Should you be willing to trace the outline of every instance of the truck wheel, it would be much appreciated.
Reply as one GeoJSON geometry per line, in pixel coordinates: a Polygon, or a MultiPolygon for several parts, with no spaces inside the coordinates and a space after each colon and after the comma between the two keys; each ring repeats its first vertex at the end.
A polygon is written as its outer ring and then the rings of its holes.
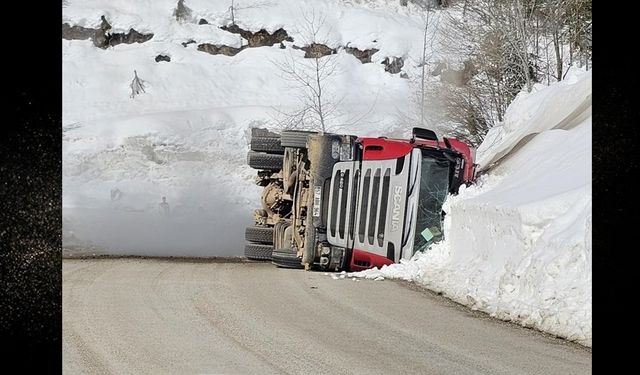
{"type": "Polygon", "coordinates": [[[249,166],[255,169],[274,171],[278,171],[282,169],[283,159],[283,155],[275,154],[260,153],[253,151],[248,151],[247,159],[249,166]]]}
{"type": "Polygon", "coordinates": [[[279,267],[286,268],[300,269],[304,268],[301,262],[301,258],[296,257],[294,253],[291,252],[286,249],[282,249],[278,250],[273,250],[271,258],[273,264],[279,267]]]}
{"type": "Polygon", "coordinates": [[[272,245],[251,243],[246,243],[244,253],[246,258],[256,260],[270,260],[273,247],[272,245]]]}
{"type": "Polygon", "coordinates": [[[284,154],[284,149],[281,145],[280,137],[259,137],[255,136],[251,138],[250,149],[254,151],[264,152],[268,153],[277,154],[284,154]]]}
{"type": "Polygon", "coordinates": [[[271,131],[265,128],[257,128],[253,127],[255,128],[251,128],[251,138],[260,137],[280,138],[279,137],[281,136],[279,134],[271,131]]]}
{"type": "Polygon", "coordinates": [[[247,227],[245,231],[245,239],[248,241],[257,243],[268,244],[273,244],[273,237],[274,229],[273,227],[257,226],[253,226],[251,227],[247,227]]]}
{"type": "Polygon", "coordinates": [[[281,135],[281,143],[282,147],[306,148],[307,140],[308,136],[314,134],[318,132],[289,130],[290,131],[283,131],[281,135]]]}

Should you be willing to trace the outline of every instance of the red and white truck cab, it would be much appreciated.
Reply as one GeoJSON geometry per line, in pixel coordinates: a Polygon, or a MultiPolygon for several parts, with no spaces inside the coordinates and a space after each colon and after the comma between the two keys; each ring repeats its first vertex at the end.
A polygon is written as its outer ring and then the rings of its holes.
{"type": "Polygon", "coordinates": [[[414,127],[411,140],[360,137],[336,134],[286,131],[280,135],[280,149],[269,147],[263,132],[254,136],[248,162],[255,168],[274,165],[258,172],[257,184],[265,187],[262,197],[262,209],[256,210],[254,227],[247,228],[247,241],[255,240],[257,231],[262,231],[265,240],[271,227],[272,243],[248,243],[244,253],[250,258],[265,259],[266,247],[271,244],[271,258],[273,263],[280,266],[334,271],[367,269],[411,258],[415,252],[424,250],[431,244],[443,238],[443,217],[442,206],[449,193],[456,193],[460,185],[470,183],[474,176],[474,165],[470,146],[458,140],[448,138],[438,139],[433,131],[414,127]],[[276,155],[282,156],[282,169],[276,170],[276,155]]]}

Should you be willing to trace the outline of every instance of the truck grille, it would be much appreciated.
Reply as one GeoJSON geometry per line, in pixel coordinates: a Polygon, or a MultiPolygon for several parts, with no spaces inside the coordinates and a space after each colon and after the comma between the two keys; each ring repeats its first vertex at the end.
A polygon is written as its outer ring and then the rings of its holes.
{"type": "Polygon", "coordinates": [[[385,239],[389,212],[391,179],[395,165],[395,160],[392,165],[369,167],[362,171],[357,168],[357,164],[352,162],[336,163],[330,186],[328,218],[328,238],[333,245],[348,247],[352,247],[355,242],[361,249],[370,251],[375,248],[375,252],[387,254],[387,245],[385,239]]]}
{"type": "MultiPolygon", "coordinates": [[[[331,181],[325,185],[330,189],[327,215],[328,221],[327,239],[331,245],[361,250],[387,257],[395,262],[399,261],[399,257],[413,246],[410,242],[403,243],[403,238],[412,239],[415,202],[419,180],[417,173],[420,162],[420,153],[418,149],[410,154],[397,159],[381,160],[367,160],[360,162],[339,162],[334,164],[331,181]],[[409,175],[415,175],[412,184],[413,189],[409,189],[409,175]]],[[[412,254],[408,250],[407,257],[412,254]]]]}
{"type": "Polygon", "coordinates": [[[348,225],[347,217],[352,207],[348,207],[350,198],[350,187],[353,178],[350,170],[338,170],[332,178],[331,201],[331,208],[329,212],[329,228],[331,236],[334,237],[345,238],[345,232],[348,225]]]}
{"type": "Polygon", "coordinates": [[[382,247],[384,241],[388,202],[389,202],[389,190],[391,169],[387,167],[384,171],[380,168],[373,169],[369,168],[365,172],[363,180],[363,186],[361,198],[359,201],[359,205],[362,209],[359,219],[358,232],[358,239],[360,243],[366,243],[371,246],[375,246],[382,247]],[[382,179],[381,174],[384,174],[382,179]]]}

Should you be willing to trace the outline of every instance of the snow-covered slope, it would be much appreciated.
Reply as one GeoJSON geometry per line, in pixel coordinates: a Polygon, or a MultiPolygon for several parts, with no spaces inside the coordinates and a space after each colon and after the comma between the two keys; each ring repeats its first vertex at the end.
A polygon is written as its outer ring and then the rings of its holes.
{"type": "Polygon", "coordinates": [[[415,76],[422,41],[421,18],[413,7],[400,7],[397,1],[352,1],[322,0],[238,1],[234,19],[240,27],[254,32],[264,28],[270,32],[283,27],[295,42],[284,42],[286,48],[272,47],[248,48],[234,56],[212,55],[196,50],[200,42],[240,47],[240,36],[218,29],[229,22],[229,1],[186,0],[185,4],[192,10],[189,20],[179,23],[173,15],[177,0],[138,1],[72,0],[63,9],[63,23],[92,28],[98,27],[103,14],[116,32],[126,32],[131,28],[143,33],[155,33],[146,43],[122,44],[103,50],[94,46],[90,40],[63,40],[63,212],[64,245],[91,245],[100,252],[157,255],[242,255],[244,226],[251,224],[252,211],[259,201],[260,189],[253,184],[254,171],[246,165],[249,129],[254,126],[274,127],[279,112],[295,108],[300,96],[276,65],[289,57],[302,62],[303,51],[293,49],[292,45],[305,45],[305,18],[326,19],[317,36],[331,47],[344,46],[380,49],[367,65],[341,50],[335,56],[338,70],[330,79],[330,96],[341,103],[335,123],[337,130],[364,134],[407,136],[410,129],[397,114],[410,110],[411,91],[408,80],[388,73],[380,62],[387,56],[405,57],[404,71],[415,76]],[[146,84],[146,92],[131,98],[130,84],[135,71],[146,84]],[[172,211],[171,217],[161,217],[159,204],[165,195],[172,211]],[[171,62],[156,62],[155,57],[160,54],[171,56],[171,62]],[[358,117],[358,125],[343,125],[358,117]],[[199,18],[205,18],[210,24],[198,24],[199,18]],[[180,43],[196,40],[185,47],[180,43]]]}
{"type": "Polygon", "coordinates": [[[447,239],[423,253],[419,253],[411,261],[352,274],[373,279],[387,277],[411,280],[442,293],[458,302],[489,313],[494,316],[539,329],[590,346],[592,341],[592,279],[591,102],[591,72],[571,71],[567,80],[547,87],[538,87],[531,94],[521,94],[508,109],[504,124],[491,130],[478,151],[478,161],[492,164],[506,149],[511,152],[478,180],[478,184],[462,190],[458,196],[450,196],[446,203],[445,230],[447,239]]]}

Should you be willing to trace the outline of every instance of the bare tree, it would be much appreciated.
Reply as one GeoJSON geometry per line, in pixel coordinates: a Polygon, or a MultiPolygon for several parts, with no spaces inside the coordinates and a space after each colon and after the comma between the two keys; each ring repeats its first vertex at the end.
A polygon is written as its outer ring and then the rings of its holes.
{"type": "Polygon", "coordinates": [[[131,83],[130,87],[132,91],[130,97],[133,98],[142,92],[145,92],[145,81],[141,79],[137,76],[137,72],[138,71],[134,70],[134,78],[131,83]]]}
{"type": "Polygon", "coordinates": [[[425,108],[424,110],[425,96],[425,73],[426,65],[427,43],[427,36],[429,23],[429,19],[430,9],[427,9],[425,13],[423,40],[422,59],[420,64],[421,66],[421,94],[420,105],[421,113],[420,122],[421,126],[424,126],[425,108]]]}
{"type": "Polygon", "coordinates": [[[432,62],[433,56],[437,53],[435,43],[437,39],[441,14],[435,10],[435,1],[425,1],[424,4],[417,4],[423,9],[422,48],[420,57],[418,60],[409,55],[406,59],[420,69],[420,74],[409,78],[410,85],[414,94],[410,99],[412,103],[412,107],[407,111],[398,109],[397,117],[399,123],[408,124],[416,124],[413,126],[431,127],[429,128],[437,127],[446,120],[444,116],[441,98],[442,94],[441,85],[435,78],[430,78],[429,70],[432,68],[432,62]]]}
{"type": "Polygon", "coordinates": [[[419,92],[420,124],[423,128],[425,125],[425,115],[427,97],[426,82],[426,69],[428,60],[430,59],[433,52],[433,46],[436,34],[439,18],[437,14],[432,11],[432,2],[427,2],[424,6],[423,21],[424,25],[423,32],[423,42],[421,60],[419,64],[421,71],[420,88],[419,92]],[[430,37],[429,36],[429,30],[433,30],[430,37]]]}
{"type": "Polygon", "coordinates": [[[451,9],[444,18],[445,25],[440,28],[441,45],[445,48],[446,55],[450,56],[455,60],[465,62],[465,70],[472,72],[461,81],[454,84],[443,82],[440,92],[447,123],[454,124],[452,134],[465,139],[474,144],[481,142],[488,129],[502,120],[508,104],[523,88],[529,92],[537,79],[535,67],[536,31],[532,8],[536,7],[536,0],[467,0],[449,5],[451,9]],[[466,69],[467,64],[473,69],[466,69]]]}
{"type": "Polygon", "coordinates": [[[230,0],[230,5],[228,8],[229,16],[230,14],[231,25],[236,25],[236,20],[237,12],[240,10],[245,10],[250,9],[261,8],[267,6],[272,5],[272,2],[266,1],[255,2],[249,5],[244,5],[240,4],[237,0],[230,0]]]}
{"type": "Polygon", "coordinates": [[[555,63],[555,70],[545,72],[558,81],[563,79],[570,66],[577,62],[581,63],[588,68],[591,58],[591,0],[545,0],[538,8],[537,16],[541,21],[545,37],[551,40],[545,45],[546,50],[551,44],[553,60],[547,59],[549,63],[555,63]]]}
{"type": "Polygon", "coordinates": [[[477,147],[483,140],[485,135],[495,122],[495,108],[498,104],[493,101],[499,96],[495,95],[487,95],[485,90],[492,88],[492,85],[487,84],[483,87],[478,87],[483,80],[478,78],[474,85],[469,85],[458,87],[451,85],[447,85],[442,89],[443,95],[443,101],[447,118],[450,122],[446,134],[466,141],[473,146],[477,147]]]}
{"type": "Polygon", "coordinates": [[[283,78],[291,83],[291,87],[295,92],[300,103],[294,110],[286,111],[274,108],[277,114],[274,120],[277,126],[284,129],[300,129],[319,130],[323,132],[332,131],[362,123],[372,123],[377,122],[368,118],[375,107],[379,93],[377,93],[371,105],[368,109],[361,111],[351,109],[347,115],[340,109],[346,95],[337,96],[335,89],[333,77],[340,72],[336,55],[337,51],[328,46],[327,35],[331,31],[324,28],[326,17],[312,10],[303,13],[304,24],[300,28],[300,37],[305,46],[305,57],[301,58],[298,54],[290,51],[283,61],[271,61],[283,74],[283,78]]]}
{"type": "MultiPolygon", "coordinates": [[[[565,4],[568,16],[567,20],[568,38],[569,46],[572,47],[571,51],[576,54],[577,60],[582,61],[587,70],[592,58],[592,4],[591,0],[568,0],[565,4]]],[[[573,54],[570,56],[573,58],[573,54]]]]}
{"type": "Polygon", "coordinates": [[[305,23],[302,27],[302,35],[303,41],[309,49],[307,58],[299,59],[291,52],[283,62],[273,62],[283,72],[284,78],[292,83],[292,88],[299,91],[300,108],[288,113],[279,110],[279,114],[285,118],[279,121],[281,126],[287,128],[302,128],[315,129],[327,132],[330,121],[335,118],[337,108],[342,99],[336,100],[335,96],[328,91],[329,78],[337,72],[337,63],[334,54],[326,55],[314,49],[315,46],[322,45],[326,46],[326,41],[323,37],[321,31],[325,24],[326,17],[322,15],[316,15],[314,11],[302,13],[305,23]]]}
{"type": "MultiPolygon", "coordinates": [[[[447,24],[439,28],[439,39],[446,55],[456,61],[472,64],[476,68],[470,80],[465,78],[464,83],[450,84],[443,81],[435,90],[423,84],[419,91],[424,94],[419,101],[421,105],[421,122],[425,122],[427,102],[433,101],[434,91],[443,105],[445,115],[441,122],[451,128],[451,132],[476,144],[482,141],[489,128],[503,120],[507,107],[521,90],[530,91],[536,82],[564,79],[570,65],[580,62],[587,68],[591,62],[591,0],[463,0],[448,3],[450,9],[442,20],[447,24]]],[[[430,120],[434,116],[429,112],[430,120]]]]}
{"type": "Polygon", "coordinates": [[[235,0],[231,0],[231,4],[229,8],[231,20],[231,24],[234,25],[235,25],[235,14],[236,10],[235,5],[235,0]]]}
{"type": "MultiPolygon", "coordinates": [[[[509,56],[511,60],[505,62],[509,65],[509,69],[523,81],[527,90],[531,91],[532,85],[530,52],[535,46],[535,36],[531,27],[532,21],[531,17],[533,13],[531,7],[536,7],[536,1],[528,0],[526,4],[519,0],[495,0],[491,1],[483,0],[468,0],[466,6],[466,13],[480,38],[491,37],[493,42],[498,44],[494,49],[501,59],[505,56],[509,56]],[[515,62],[518,66],[510,66],[515,62]]],[[[481,52],[486,53],[487,48],[481,52]]]]}
{"type": "Polygon", "coordinates": [[[291,54],[279,65],[279,69],[284,73],[286,79],[292,82],[294,88],[299,90],[300,109],[288,114],[286,122],[289,128],[303,127],[327,131],[328,125],[335,117],[337,107],[341,100],[336,101],[335,96],[328,92],[328,80],[336,71],[337,65],[334,57],[330,56],[309,58],[308,61],[297,61],[295,55],[291,54]]]}

